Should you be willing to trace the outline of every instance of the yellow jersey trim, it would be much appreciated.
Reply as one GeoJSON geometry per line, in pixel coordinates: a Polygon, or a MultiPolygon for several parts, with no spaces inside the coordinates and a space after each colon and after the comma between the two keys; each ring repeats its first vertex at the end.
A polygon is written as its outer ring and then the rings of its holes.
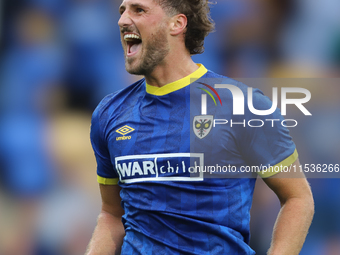
{"type": "Polygon", "coordinates": [[[279,163],[274,166],[272,166],[268,169],[264,171],[262,171],[258,173],[260,177],[265,178],[271,177],[272,176],[282,171],[283,167],[288,167],[294,163],[297,160],[298,156],[297,150],[295,149],[294,153],[279,163]]]}
{"type": "Polygon", "coordinates": [[[173,82],[165,85],[161,87],[151,86],[153,85],[146,84],[146,92],[150,94],[158,96],[162,96],[173,92],[183,88],[185,87],[194,81],[200,78],[205,74],[206,74],[208,70],[201,64],[196,64],[199,68],[195,71],[189,75],[183,78],[173,82]]]}
{"type": "Polygon", "coordinates": [[[98,175],[97,176],[97,182],[104,185],[118,185],[119,178],[105,178],[98,175]]]}

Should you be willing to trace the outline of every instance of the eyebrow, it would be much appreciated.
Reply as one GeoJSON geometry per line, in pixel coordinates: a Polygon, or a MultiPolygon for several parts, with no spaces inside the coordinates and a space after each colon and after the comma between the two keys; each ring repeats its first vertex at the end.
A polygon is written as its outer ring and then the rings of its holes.
{"type": "Polygon", "coordinates": [[[136,3],[131,4],[132,7],[140,7],[146,9],[147,7],[142,4],[136,3]]]}

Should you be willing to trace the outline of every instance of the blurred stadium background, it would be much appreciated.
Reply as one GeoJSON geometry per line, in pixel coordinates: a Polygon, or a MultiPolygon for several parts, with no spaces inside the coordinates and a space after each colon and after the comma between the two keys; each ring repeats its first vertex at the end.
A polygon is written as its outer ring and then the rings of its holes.
{"type": "MultiPolygon", "coordinates": [[[[0,255],[74,255],[83,254],[94,228],[100,208],[100,200],[96,176],[96,165],[89,141],[89,131],[91,114],[98,102],[106,95],[132,83],[137,77],[130,76],[125,70],[117,23],[120,0],[0,0],[1,79],[0,88],[0,255]]],[[[205,54],[193,57],[196,62],[204,63],[208,69],[235,78],[301,78],[329,78],[319,80],[320,85],[311,88],[312,96],[309,108],[315,115],[291,130],[293,138],[297,145],[301,163],[340,163],[340,143],[339,139],[340,123],[339,83],[340,71],[340,0],[218,0],[212,9],[212,16],[216,23],[216,32],[207,37],[205,54]],[[332,79],[332,84],[325,84],[332,79]]],[[[340,179],[332,178],[309,179],[315,196],[316,212],[311,229],[301,254],[316,255],[331,255],[340,254],[340,179]]],[[[272,228],[280,205],[274,194],[259,180],[256,187],[251,222],[251,245],[257,254],[264,255],[269,245],[272,228]]]]}

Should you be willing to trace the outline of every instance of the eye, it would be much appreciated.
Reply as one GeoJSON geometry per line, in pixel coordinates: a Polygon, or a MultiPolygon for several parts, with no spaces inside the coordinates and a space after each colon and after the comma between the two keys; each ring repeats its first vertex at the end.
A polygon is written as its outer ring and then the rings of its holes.
{"type": "Polygon", "coordinates": [[[122,15],[124,13],[125,9],[126,8],[121,7],[119,10],[120,15],[122,15]]]}
{"type": "Polygon", "coordinates": [[[136,9],[137,13],[140,13],[145,12],[144,9],[140,8],[138,8],[136,9]]]}

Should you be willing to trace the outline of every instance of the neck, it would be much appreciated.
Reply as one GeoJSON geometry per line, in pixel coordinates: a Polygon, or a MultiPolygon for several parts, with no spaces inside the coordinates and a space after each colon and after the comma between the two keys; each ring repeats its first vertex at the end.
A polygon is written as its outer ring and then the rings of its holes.
{"type": "Polygon", "coordinates": [[[145,75],[146,83],[152,86],[161,87],[165,85],[178,80],[184,77],[189,75],[198,69],[198,67],[193,61],[189,55],[183,53],[182,57],[175,56],[171,59],[167,59],[167,61],[164,61],[155,67],[155,68],[149,75],[145,75]]]}

